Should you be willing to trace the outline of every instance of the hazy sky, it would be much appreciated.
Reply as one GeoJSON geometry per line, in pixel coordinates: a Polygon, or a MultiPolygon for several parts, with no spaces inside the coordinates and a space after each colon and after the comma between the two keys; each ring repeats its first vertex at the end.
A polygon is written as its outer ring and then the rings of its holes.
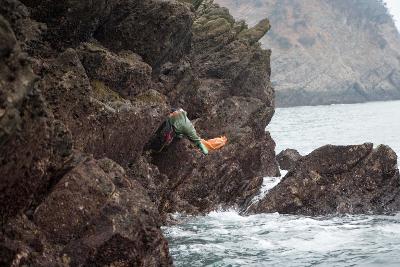
{"type": "Polygon", "coordinates": [[[391,14],[393,15],[398,29],[400,30],[400,0],[385,0],[386,4],[387,2],[387,7],[388,7],[391,14]]]}

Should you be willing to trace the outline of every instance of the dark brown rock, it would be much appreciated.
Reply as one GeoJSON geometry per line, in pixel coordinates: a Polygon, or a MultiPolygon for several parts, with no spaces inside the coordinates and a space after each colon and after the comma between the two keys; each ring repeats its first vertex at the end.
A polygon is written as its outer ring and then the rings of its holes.
{"type": "Polygon", "coordinates": [[[400,178],[397,166],[397,157],[394,151],[387,146],[381,145],[374,149],[370,143],[356,146],[324,146],[301,158],[296,165],[296,168],[291,170],[276,187],[269,192],[264,199],[249,208],[249,213],[276,212],[290,214],[317,215],[344,213],[372,213],[377,214],[394,212],[400,210],[400,178]]]}
{"type": "Polygon", "coordinates": [[[112,50],[130,50],[142,56],[144,60],[154,68],[158,68],[163,64],[169,61],[174,62],[178,61],[181,57],[189,52],[191,47],[191,28],[193,20],[193,15],[187,5],[174,1],[147,0],[145,1],[134,0],[132,1],[121,1],[113,10],[112,14],[96,33],[95,37],[112,50]]]}
{"type": "Polygon", "coordinates": [[[145,156],[141,156],[140,158],[130,165],[127,171],[128,176],[135,180],[143,186],[146,190],[150,198],[155,204],[158,207],[160,207],[160,204],[165,193],[165,189],[167,186],[167,178],[165,174],[160,173],[158,167],[153,164],[151,164],[149,159],[145,156]]]}
{"type": "Polygon", "coordinates": [[[138,94],[143,93],[151,88],[152,84],[152,68],[147,64],[143,62],[139,56],[129,51],[121,52],[117,55],[107,50],[100,45],[92,43],[85,43],[79,48],[78,52],[79,56],[88,76],[92,82],[101,83],[115,91],[125,98],[130,99],[134,99],[138,94]]]}
{"type": "Polygon", "coordinates": [[[302,157],[298,151],[294,149],[288,149],[281,151],[276,157],[281,170],[289,170],[293,168],[298,160],[302,157]]]}
{"type": "Polygon", "coordinates": [[[0,184],[0,203],[0,215],[3,222],[21,210],[25,210],[36,203],[52,180],[56,180],[58,173],[62,173],[71,152],[71,135],[61,122],[54,119],[38,91],[33,89],[34,76],[25,56],[20,53],[20,49],[16,42],[13,34],[6,21],[0,18],[0,34],[5,35],[3,40],[8,40],[1,49],[0,68],[1,81],[0,86],[0,171],[1,175],[0,184]]]}
{"type": "MultiPolygon", "coordinates": [[[[144,146],[158,126],[168,109],[162,95],[150,91],[138,96],[135,102],[124,99],[117,93],[100,81],[90,81],[83,67],[75,50],[69,49],[63,53],[55,60],[51,61],[49,66],[44,72],[44,76],[39,83],[38,86],[43,92],[56,117],[65,123],[71,131],[74,141],[74,146],[82,151],[93,154],[97,158],[107,157],[126,167],[129,163],[135,161],[141,154],[144,146]]],[[[117,73],[109,72],[109,77],[104,72],[103,80],[117,80],[117,73]]]]}
{"type": "Polygon", "coordinates": [[[53,244],[47,240],[41,229],[24,215],[20,215],[10,220],[4,227],[2,235],[0,233],[0,250],[2,255],[0,258],[0,264],[7,266],[68,266],[67,262],[60,256],[60,247],[53,244]]]}
{"type": "Polygon", "coordinates": [[[46,31],[47,27],[44,23],[40,23],[34,20],[30,17],[30,13],[27,7],[17,0],[2,0],[0,7],[0,14],[9,22],[14,33],[18,41],[22,51],[27,52],[32,55],[46,54],[48,52],[48,48],[46,42],[42,39],[46,31]]]}
{"type": "Polygon", "coordinates": [[[0,144],[5,142],[8,136],[12,135],[21,125],[21,120],[19,114],[19,110],[26,95],[31,88],[34,80],[34,76],[25,56],[22,53],[9,23],[2,17],[0,17],[0,36],[2,40],[0,47],[0,71],[0,78],[1,80],[0,87],[1,92],[0,97],[0,117],[1,121],[0,134],[0,144]]]}
{"type": "Polygon", "coordinates": [[[84,266],[121,264],[123,266],[167,266],[172,263],[168,253],[168,245],[161,232],[159,215],[154,205],[149,199],[145,190],[135,181],[128,179],[123,168],[112,161],[107,159],[96,161],[92,159],[87,159],[62,178],[49,196],[36,210],[34,216],[34,221],[52,241],[65,246],[62,253],[70,260],[71,265],[84,264],[84,266]]]}
{"type": "Polygon", "coordinates": [[[43,1],[39,0],[21,0],[24,4],[31,8],[32,12],[32,17],[39,22],[46,23],[48,29],[46,32],[46,39],[51,43],[54,48],[61,50],[70,47],[76,46],[81,42],[88,41],[103,22],[109,17],[113,8],[119,1],[93,0],[95,1],[74,1],[70,0],[66,1],[57,1],[47,0],[43,1]]]}
{"type": "Polygon", "coordinates": [[[25,264],[32,266],[97,266],[118,264],[118,266],[171,266],[172,262],[168,252],[168,245],[161,232],[159,215],[154,205],[147,196],[146,191],[135,181],[128,179],[123,168],[110,160],[104,159],[98,161],[88,158],[80,163],[63,177],[44,201],[37,208],[33,216],[34,221],[29,220],[26,216],[19,216],[10,221],[4,228],[4,232],[0,237],[0,244],[2,256],[0,262],[9,265],[19,266],[25,264]]]}
{"type": "Polygon", "coordinates": [[[241,207],[246,206],[247,202],[256,194],[261,186],[263,176],[277,176],[279,171],[274,163],[274,159],[268,158],[272,154],[273,156],[274,143],[270,137],[266,137],[263,142],[259,142],[251,147],[239,144],[229,144],[220,151],[211,152],[208,156],[204,156],[188,140],[178,140],[162,153],[154,156],[153,163],[157,165],[161,173],[165,174],[169,177],[167,189],[162,197],[161,210],[168,213],[177,211],[192,214],[205,213],[220,208],[241,207]]]}

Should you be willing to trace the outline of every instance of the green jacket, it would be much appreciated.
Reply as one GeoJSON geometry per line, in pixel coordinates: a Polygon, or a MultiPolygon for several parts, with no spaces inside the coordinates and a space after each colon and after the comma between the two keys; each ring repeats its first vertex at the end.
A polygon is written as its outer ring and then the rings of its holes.
{"type": "Polygon", "coordinates": [[[181,109],[177,111],[176,111],[169,116],[168,118],[168,122],[174,129],[176,136],[176,137],[181,138],[185,136],[186,137],[193,142],[201,149],[204,154],[207,154],[208,152],[207,148],[205,148],[201,141],[201,139],[198,135],[193,125],[187,116],[187,112],[182,109],[181,109]]]}
{"type": "Polygon", "coordinates": [[[176,137],[181,138],[185,136],[189,139],[195,143],[201,142],[201,138],[198,136],[196,131],[193,125],[187,116],[187,112],[181,109],[173,113],[169,116],[168,121],[172,126],[174,129],[176,136],[176,137]]]}

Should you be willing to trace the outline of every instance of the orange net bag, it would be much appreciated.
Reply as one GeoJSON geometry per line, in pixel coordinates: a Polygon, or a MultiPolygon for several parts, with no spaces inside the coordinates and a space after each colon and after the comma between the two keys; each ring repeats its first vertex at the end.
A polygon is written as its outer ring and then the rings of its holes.
{"type": "Polygon", "coordinates": [[[226,145],[227,141],[227,137],[226,136],[222,136],[217,138],[206,140],[202,139],[201,142],[206,146],[208,150],[217,150],[221,148],[226,145]]]}

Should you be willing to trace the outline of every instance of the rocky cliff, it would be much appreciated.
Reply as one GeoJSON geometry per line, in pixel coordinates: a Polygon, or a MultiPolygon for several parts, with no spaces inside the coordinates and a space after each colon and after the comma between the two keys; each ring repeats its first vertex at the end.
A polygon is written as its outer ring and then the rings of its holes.
{"type": "Polygon", "coordinates": [[[276,101],[278,106],[313,105],[339,103],[349,103],[382,100],[400,99],[400,36],[388,11],[380,0],[312,0],[306,1],[292,0],[216,0],[222,5],[228,7],[236,18],[245,19],[250,25],[254,25],[261,19],[266,16],[271,20],[272,29],[261,41],[264,46],[272,49],[272,79],[277,95],[276,101]]]}
{"type": "Polygon", "coordinates": [[[236,22],[226,9],[211,1],[117,0],[74,1],[2,0],[0,7],[0,201],[0,266],[173,266],[167,243],[159,227],[170,221],[169,214],[176,212],[196,215],[219,209],[234,208],[255,212],[275,212],[306,214],[321,214],[335,212],[382,212],[400,210],[398,175],[395,153],[385,146],[375,150],[368,144],[358,147],[324,148],[292,162],[293,168],[282,182],[262,200],[247,209],[253,198],[260,190],[263,176],[278,176],[279,170],[275,157],[275,144],[265,127],[274,115],[274,91],[270,82],[270,50],[264,50],[258,41],[270,28],[269,20],[263,19],[250,28],[243,22],[236,22]],[[230,141],[223,149],[204,156],[187,140],[177,140],[161,153],[150,153],[146,145],[170,111],[172,106],[185,108],[203,138],[226,135],[230,141]],[[323,193],[331,195],[318,202],[322,208],[316,208],[312,201],[323,197],[323,193]]]}
{"type": "Polygon", "coordinates": [[[274,142],[264,130],[274,113],[274,91],[270,83],[270,51],[262,49],[258,41],[270,28],[268,20],[262,20],[253,28],[234,20],[227,10],[210,1],[117,0],[72,1],[2,0],[0,6],[0,176],[1,207],[0,266],[172,266],[167,243],[159,228],[172,212],[198,214],[219,208],[244,207],[259,190],[263,176],[277,175],[279,171],[275,159],[274,142]],[[169,112],[171,105],[185,108],[201,136],[205,138],[227,135],[229,142],[226,147],[205,157],[187,140],[177,141],[161,154],[152,154],[145,149],[147,143],[169,112]]]}

